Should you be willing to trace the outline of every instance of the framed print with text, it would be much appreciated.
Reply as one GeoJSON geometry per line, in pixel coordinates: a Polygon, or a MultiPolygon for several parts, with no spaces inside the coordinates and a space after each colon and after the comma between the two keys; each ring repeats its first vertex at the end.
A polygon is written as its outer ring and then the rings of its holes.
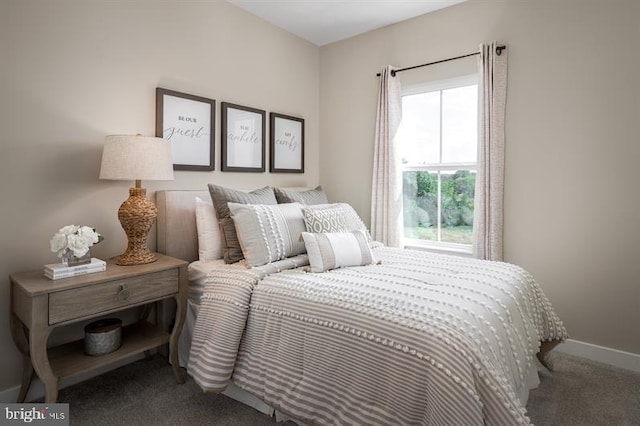
{"type": "Polygon", "coordinates": [[[221,107],[221,158],[221,171],[249,172],[265,172],[265,123],[266,111],[258,109],[222,102],[221,107]]]}
{"type": "Polygon", "coordinates": [[[156,136],[163,138],[171,142],[174,170],[211,171],[214,170],[215,110],[215,100],[156,87],[156,136]]]}
{"type": "Polygon", "coordinates": [[[271,112],[270,115],[270,172],[275,173],[304,173],[304,119],[271,112]]]}

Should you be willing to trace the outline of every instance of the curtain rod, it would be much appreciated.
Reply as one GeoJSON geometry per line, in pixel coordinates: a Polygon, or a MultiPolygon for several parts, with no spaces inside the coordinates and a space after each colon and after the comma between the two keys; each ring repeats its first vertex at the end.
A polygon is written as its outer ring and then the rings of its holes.
{"type": "MultiPolygon", "coordinates": [[[[432,65],[450,61],[464,58],[477,55],[481,52],[477,52],[450,58],[441,60],[429,63],[408,67],[395,70],[391,70],[391,77],[395,77],[396,73],[413,69],[432,65]]],[[[498,45],[496,48],[497,55],[501,55],[502,51],[507,47],[503,45],[498,45]]],[[[382,74],[377,73],[378,78],[382,74]]]]}

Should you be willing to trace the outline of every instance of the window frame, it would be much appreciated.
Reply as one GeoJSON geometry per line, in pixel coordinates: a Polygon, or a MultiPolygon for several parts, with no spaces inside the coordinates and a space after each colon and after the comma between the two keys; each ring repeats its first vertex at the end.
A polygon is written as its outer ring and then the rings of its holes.
{"type": "MultiPolygon", "coordinates": [[[[439,150],[440,160],[442,160],[442,91],[455,88],[473,85],[479,85],[479,78],[477,74],[471,74],[462,76],[411,85],[402,89],[401,97],[431,92],[440,91],[440,133],[439,150]]],[[[448,171],[466,170],[477,171],[478,167],[477,155],[476,162],[459,162],[416,164],[401,164],[401,173],[408,171],[422,171],[432,173],[438,173],[438,216],[437,220],[438,226],[437,231],[438,239],[441,239],[441,190],[440,173],[448,171]]],[[[456,254],[468,256],[472,256],[472,244],[466,244],[437,241],[403,237],[403,244],[405,248],[413,248],[452,254],[456,254]]]]}

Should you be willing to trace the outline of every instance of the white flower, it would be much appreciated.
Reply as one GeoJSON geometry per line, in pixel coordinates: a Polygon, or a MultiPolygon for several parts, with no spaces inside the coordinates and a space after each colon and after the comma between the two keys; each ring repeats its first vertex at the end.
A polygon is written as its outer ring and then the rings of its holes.
{"type": "Polygon", "coordinates": [[[61,233],[56,233],[53,237],[50,242],[50,248],[52,252],[57,252],[66,248],[67,242],[67,236],[61,233]]]}
{"type": "Polygon", "coordinates": [[[85,238],[85,239],[92,244],[89,245],[95,244],[99,242],[99,234],[92,228],[88,226],[81,226],[77,231],[78,236],[85,238]]]}
{"type": "Polygon", "coordinates": [[[73,252],[74,256],[81,257],[85,255],[89,249],[89,245],[90,243],[87,239],[80,235],[72,234],[67,237],[67,248],[73,252]]]}
{"type": "Polygon", "coordinates": [[[71,254],[76,257],[81,257],[87,254],[91,246],[98,243],[102,240],[102,236],[89,226],[84,226],[68,225],[63,227],[54,235],[50,241],[50,248],[52,252],[58,252],[58,257],[67,257],[71,254]]]}
{"type": "Polygon", "coordinates": [[[66,236],[74,234],[78,231],[79,227],[75,225],[67,225],[60,229],[58,232],[65,235],[66,236]]]}

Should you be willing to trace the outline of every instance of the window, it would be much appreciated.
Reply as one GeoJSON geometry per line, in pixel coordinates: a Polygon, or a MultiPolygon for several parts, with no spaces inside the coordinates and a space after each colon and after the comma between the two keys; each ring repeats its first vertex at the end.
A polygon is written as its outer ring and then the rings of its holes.
{"type": "Polygon", "coordinates": [[[402,122],[397,136],[403,165],[403,199],[405,244],[412,246],[426,246],[470,252],[472,243],[474,198],[477,163],[477,109],[478,89],[477,80],[475,76],[441,83],[435,86],[404,91],[402,102],[402,122]]]}

